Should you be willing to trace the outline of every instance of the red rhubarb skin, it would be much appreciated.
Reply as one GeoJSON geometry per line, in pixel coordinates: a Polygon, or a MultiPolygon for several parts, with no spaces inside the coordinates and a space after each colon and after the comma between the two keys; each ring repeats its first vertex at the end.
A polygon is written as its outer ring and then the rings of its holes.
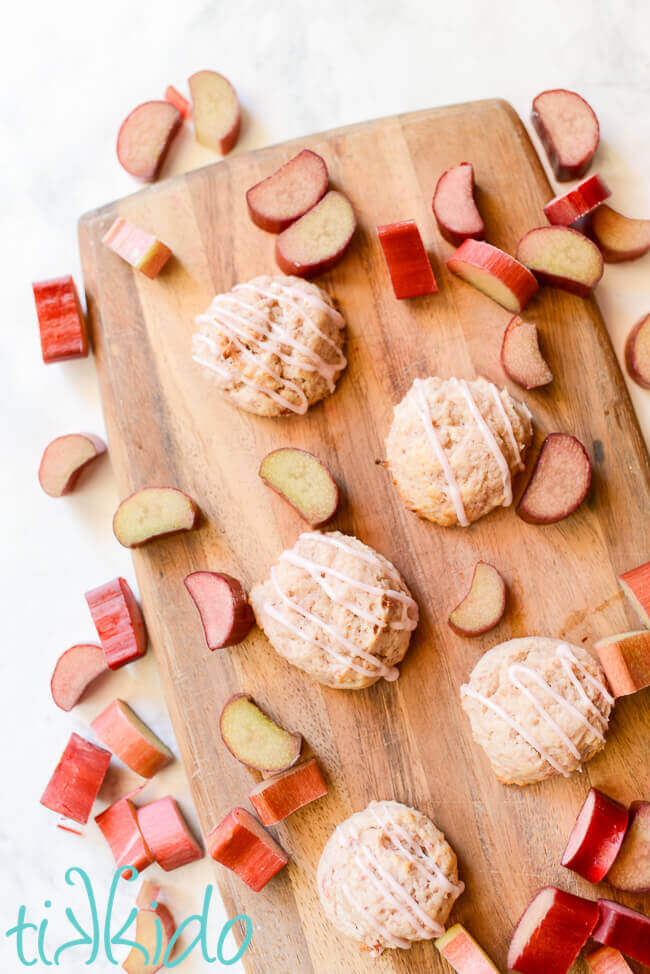
{"type": "Polygon", "coordinates": [[[137,812],[140,829],[155,861],[166,871],[171,871],[204,857],[203,851],[191,834],[174,799],[170,795],[139,808],[137,812]]]}
{"type": "MultiPolygon", "coordinates": [[[[628,822],[628,812],[625,807],[593,787],[588,795],[593,795],[594,803],[589,827],[584,836],[581,844],[569,859],[564,856],[561,864],[593,883],[598,883],[603,879],[613,864],[624,840],[628,822]]],[[[581,817],[589,800],[589,796],[578,817],[575,828],[581,824],[581,817]]]]}
{"type": "MultiPolygon", "coordinates": [[[[597,903],[552,887],[546,887],[554,890],[554,900],[549,910],[518,954],[513,954],[512,943],[508,956],[508,968],[523,974],[567,974],[570,968],[598,922],[599,912],[597,903]]],[[[526,916],[526,910],[519,922],[523,921],[526,916]]]]}
{"type": "Polygon", "coordinates": [[[265,781],[263,790],[249,794],[249,799],[264,826],[273,826],[306,805],[326,795],[328,789],[316,760],[313,758],[279,775],[277,778],[270,778],[265,781]]]}
{"type": "Polygon", "coordinates": [[[503,283],[515,296],[519,302],[519,313],[538,290],[538,282],[535,275],[516,258],[483,241],[466,239],[452,256],[445,261],[450,270],[454,271],[456,261],[462,261],[478,269],[491,274],[503,283]]]}
{"type": "Polygon", "coordinates": [[[108,769],[111,757],[111,753],[73,733],[40,800],[41,804],[53,811],[81,824],[86,824],[108,769]]]}
{"type": "Polygon", "coordinates": [[[40,333],[42,357],[45,364],[87,356],[89,347],[86,324],[73,279],[69,275],[32,284],[38,319],[40,333]]]}
{"type": "Polygon", "coordinates": [[[650,966],[650,918],[644,914],[627,908],[613,901],[600,898],[597,903],[600,912],[598,923],[592,934],[593,939],[598,942],[617,949],[628,957],[650,966]]]}
{"type": "Polygon", "coordinates": [[[140,608],[126,580],[119,577],[86,593],[85,597],[92,616],[108,667],[112,670],[118,669],[144,655],[147,649],[147,633],[140,608]]]}
{"type": "MultiPolygon", "coordinates": [[[[130,800],[124,798],[119,800],[95,817],[95,821],[111,849],[117,867],[131,866],[139,873],[154,861],[145,841],[138,824],[136,808],[130,800]]],[[[131,871],[123,873],[126,879],[130,878],[131,871]]]]}
{"type": "Polygon", "coordinates": [[[438,289],[432,269],[419,231],[414,221],[406,221],[377,227],[378,236],[382,248],[396,299],[403,299],[437,293],[438,289]]]}
{"type": "Polygon", "coordinates": [[[580,178],[586,174],[599,144],[600,132],[598,118],[589,104],[579,95],[566,89],[554,89],[540,93],[533,101],[531,116],[531,120],[546,153],[556,179],[560,182],[564,182],[580,178]],[[581,100],[586,106],[593,117],[595,125],[596,138],[592,148],[577,164],[565,165],[559,158],[549,133],[536,107],[537,100],[542,95],[557,92],[566,93],[581,100]]]}
{"type": "Polygon", "coordinates": [[[432,202],[432,208],[440,233],[447,242],[457,247],[466,239],[472,239],[483,240],[485,235],[485,227],[475,202],[474,203],[476,223],[476,227],[470,230],[456,229],[439,217],[436,205],[436,201],[440,193],[444,192],[448,175],[461,167],[466,167],[469,172],[469,178],[473,197],[475,187],[473,165],[467,162],[462,162],[457,166],[447,170],[441,175],[436,185],[432,202]]]}
{"type": "Polygon", "coordinates": [[[142,777],[149,779],[172,761],[172,757],[160,751],[141,734],[124,713],[120,705],[125,703],[117,698],[97,717],[92,721],[91,725],[97,736],[125,765],[142,777]]]}
{"type": "Polygon", "coordinates": [[[544,207],[544,212],[547,218],[552,225],[568,226],[585,216],[611,196],[611,191],[598,174],[594,174],[582,183],[570,190],[562,196],[551,200],[544,207]]]}
{"type": "Polygon", "coordinates": [[[187,120],[191,114],[191,106],[189,100],[184,97],[175,87],[170,85],[166,89],[164,98],[177,109],[182,119],[187,120]]]}
{"type": "Polygon", "coordinates": [[[223,821],[207,837],[208,852],[211,857],[237,874],[253,891],[258,892],[287,864],[288,858],[273,839],[268,835],[268,843],[264,841],[247,826],[253,817],[244,808],[234,808],[223,821]]]}

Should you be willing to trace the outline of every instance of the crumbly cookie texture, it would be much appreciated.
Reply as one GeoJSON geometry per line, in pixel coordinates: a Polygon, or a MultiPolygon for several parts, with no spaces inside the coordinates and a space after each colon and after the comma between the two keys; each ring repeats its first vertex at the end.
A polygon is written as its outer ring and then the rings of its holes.
{"type": "Polygon", "coordinates": [[[192,357],[214,381],[224,396],[244,410],[263,416],[275,416],[294,413],[303,414],[309,407],[334,391],[336,383],[347,362],[342,350],[345,339],[345,322],[327,293],[316,285],[297,277],[262,275],[215,297],[207,311],[196,318],[197,329],[192,338],[192,357]]]}
{"type": "Polygon", "coordinates": [[[554,638],[531,636],[502,643],[486,653],[476,665],[467,684],[461,688],[462,705],[469,717],[474,738],[484,749],[499,780],[506,784],[527,785],[558,774],[569,775],[604,747],[613,700],[607,688],[604,675],[599,663],[586,649],[554,638]]]}
{"type": "Polygon", "coordinates": [[[257,621],[278,653],[322,684],[339,689],[360,689],[371,685],[381,678],[392,680],[398,677],[396,666],[405,656],[412,631],[418,622],[418,609],[399,573],[389,561],[356,538],[336,532],[306,532],[300,536],[293,548],[283,553],[267,579],[251,588],[250,599],[257,621]]]}
{"type": "Polygon", "coordinates": [[[441,935],[454,902],[463,891],[464,885],[458,878],[456,855],[442,833],[424,813],[394,801],[380,801],[353,815],[338,826],[324,847],[317,869],[317,887],[324,913],[338,930],[360,942],[375,955],[393,947],[408,948],[415,941],[432,939],[441,935]]]}
{"type": "Polygon", "coordinates": [[[393,421],[386,442],[386,455],[393,480],[407,507],[421,517],[443,526],[466,525],[479,519],[500,505],[507,506],[512,502],[512,477],[523,468],[523,457],[531,441],[533,432],[530,412],[524,404],[512,398],[506,389],[500,390],[492,383],[481,377],[471,381],[431,377],[423,380],[416,379],[406,395],[395,408],[393,421]]]}

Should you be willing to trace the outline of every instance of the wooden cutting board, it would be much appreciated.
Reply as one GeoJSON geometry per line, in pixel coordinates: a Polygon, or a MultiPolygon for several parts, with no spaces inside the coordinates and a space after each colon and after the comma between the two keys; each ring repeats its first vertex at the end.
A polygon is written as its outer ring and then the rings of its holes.
{"type": "Polygon", "coordinates": [[[428,974],[448,969],[430,942],[372,960],[356,943],[336,934],[319,909],[314,875],[321,850],[336,824],[374,799],[396,799],[419,808],[438,822],[457,852],[466,889],[452,916],[467,925],[503,970],[512,926],[538,887],[550,882],[594,897],[598,891],[558,865],[565,841],[591,782],[623,801],[648,796],[648,693],[618,703],[606,749],[579,774],[520,790],[497,783],[460,707],[459,688],[482,653],[504,639],[546,633],[581,643],[639,625],[619,591],[616,574],[650,556],[650,472],[647,454],[596,302],[543,288],[525,311],[539,326],[556,380],[543,392],[511,391],[529,404],[539,431],[563,430],[579,436],[595,462],[592,496],[572,517],[547,528],[525,525],[511,509],[497,511],[468,529],[442,529],[406,512],[381,463],[393,408],[417,376],[483,376],[504,385],[498,352],[509,313],[446,271],[444,260],[453,250],[439,235],[430,206],[440,172],[465,159],[475,166],[488,240],[511,253],[525,230],[545,223],[541,206],[553,195],[523,125],[507,102],[493,100],[385,118],[239,156],[161,183],[82,217],[79,229],[90,321],[114,470],[122,496],[145,485],[176,484],[198,500],[206,518],[199,530],[134,551],[137,579],[177,738],[205,834],[245,797],[258,778],[227,754],[217,732],[221,707],[232,693],[246,690],[285,726],[301,731],[325,769],[330,796],[296,814],[275,830],[292,863],[261,894],[252,894],[237,878],[215,864],[215,874],[230,914],[245,912],[253,919],[254,938],[244,964],[257,974],[358,974],[371,971],[428,974]],[[357,536],[394,561],[420,604],[421,620],[397,682],[354,693],[323,688],[277,656],[258,629],[241,646],[210,654],[182,578],[193,569],[226,570],[252,585],[305,528],[301,520],[256,476],[259,460],[281,444],[305,447],[326,460],[342,488],[343,502],[332,527],[357,536]],[[348,323],[348,366],[334,395],[302,417],[266,419],[246,414],[223,401],[189,355],[194,316],[206,308],[214,294],[261,273],[274,273],[273,238],[253,226],[246,213],[245,190],[306,146],[326,158],[333,184],[349,194],[360,226],[345,261],[318,282],[334,295],[348,323]],[[439,295],[401,302],[394,299],[375,233],[377,224],[416,219],[438,277],[439,295]],[[445,619],[465,591],[478,557],[497,564],[509,584],[509,609],[498,628],[474,641],[453,635],[445,619]],[[116,215],[125,216],[165,240],[176,256],[154,282],[135,272],[99,242],[116,215]]]}

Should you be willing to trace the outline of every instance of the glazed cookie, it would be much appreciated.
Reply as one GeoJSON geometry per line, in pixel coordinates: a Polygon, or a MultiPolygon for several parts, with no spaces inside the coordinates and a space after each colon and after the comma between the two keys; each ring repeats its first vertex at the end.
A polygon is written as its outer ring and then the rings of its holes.
{"type": "Polygon", "coordinates": [[[292,413],[305,414],[309,407],[334,391],[337,379],[347,363],[343,351],[345,322],[327,293],[316,285],[296,277],[261,276],[215,297],[207,311],[195,319],[198,329],[193,336],[192,351],[193,360],[208,371],[223,394],[242,409],[265,417],[292,413]]]}
{"type": "Polygon", "coordinates": [[[394,801],[370,802],[366,809],[354,814],[337,827],[325,846],[317,868],[317,888],[325,914],[339,931],[359,941],[375,955],[387,948],[409,948],[413,942],[441,937],[453,904],[465,887],[458,877],[456,856],[443,834],[425,814],[394,801]]]}
{"type": "Polygon", "coordinates": [[[390,681],[398,678],[396,666],[406,654],[411,634],[418,622],[418,608],[398,572],[388,560],[357,539],[340,533],[307,532],[301,535],[292,549],[284,552],[266,580],[253,587],[250,597],[257,621],[278,653],[322,684],[340,689],[360,689],[372,685],[382,677],[390,681]]]}
{"type": "Polygon", "coordinates": [[[500,505],[509,506],[512,502],[512,476],[523,469],[523,456],[532,439],[531,415],[526,406],[482,377],[472,381],[431,377],[426,379],[416,379],[403,400],[395,407],[393,421],[386,442],[387,461],[394,481],[407,507],[420,516],[443,526],[469,525],[500,505]]]}
{"type": "Polygon", "coordinates": [[[475,666],[468,683],[461,688],[462,705],[469,717],[474,738],[484,749],[499,780],[506,784],[527,785],[558,774],[567,776],[604,747],[609,718],[614,701],[607,688],[600,663],[583,648],[552,638],[530,636],[502,643],[486,653],[475,666]]]}

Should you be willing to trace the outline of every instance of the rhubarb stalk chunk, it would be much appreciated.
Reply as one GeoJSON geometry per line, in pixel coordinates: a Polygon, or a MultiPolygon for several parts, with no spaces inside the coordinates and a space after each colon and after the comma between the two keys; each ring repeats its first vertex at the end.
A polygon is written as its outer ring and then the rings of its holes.
{"type": "Polygon", "coordinates": [[[598,883],[604,878],[619,853],[625,836],[628,820],[628,813],[626,808],[593,787],[589,792],[577,819],[562,858],[562,865],[577,873],[593,883],[598,883]]]}
{"type": "Polygon", "coordinates": [[[457,923],[448,929],[442,937],[438,938],[435,942],[437,949],[458,974],[499,974],[498,970],[493,963],[474,939],[461,924],[457,923]]]}
{"type": "Polygon", "coordinates": [[[606,262],[613,263],[633,260],[642,256],[650,250],[650,220],[628,218],[614,210],[607,205],[601,205],[591,217],[591,232],[606,262]]]}
{"type": "Polygon", "coordinates": [[[280,774],[265,779],[250,792],[249,799],[264,826],[273,826],[306,805],[326,795],[328,789],[315,759],[311,758],[307,761],[287,770],[280,774]]]}
{"type": "Polygon", "coordinates": [[[139,947],[133,947],[122,965],[123,970],[128,974],[155,974],[164,966],[173,968],[174,964],[165,964],[169,945],[176,931],[176,924],[168,908],[163,904],[157,904],[155,909],[139,909],[137,914],[136,923],[135,942],[145,950],[149,959],[148,963],[139,947]]]}
{"type": "MultiPolygon", "coordinates": [[[[111,849],[117,867],[131,866],[139,873],[153,862],[153,857],[147,846],[138,824],[136,808],[128,798],[122,798],[95,817],[95,821],[100,829],[111,849]]],[[[123,874],[129,879],[131,872],[123,874]]]]}
{"type": "Polygon", "coordinates": [[[101,741],[126,765],[142,777],[150,778],[173,760],[172,752],[140,719],[124,701],[116,699],[92,722],[91,726],[101,741]]]}
{"type": "Polygon", "coordinates": [[[598,904],[550,886],[540,890],[521,917],[510,944],[507,962],[508,968],[523,974],[567,974],[598,921],[599,913],[598,904]]]}
{"type": "Polygon", "coordinates": [[[437,183],[432,202],[433,210],[442,236],[451,244],[458,247],[466,238],[483,239],[485,230],[484,224],[474,199],[474,175],[472,163],[464,162],[444,172],[437,183]]]}
{"type": "Polygon", "coordinates": [[[43,361],[47,364],[54,362],[88,356],[88,341],[86,324],[73,279],[69,275],[32,284],[38,319],[43,361]]]}
{"type": "Polygon", "coordinates": [[[420,233],[414,221],[411,220],[377,227],[377,231],[396,299],[402,299],[437,293],[438,290],[435,279],[420,233]]]}
{"type": "Polygon", "coordinates": [[[170,795],[143,806],[137,812],[140,829],[155,861],[166,871],[174,870],[203,857],[204,852],[191,833],[175,801],[170,795]]]}
{"type": "Polygon", "coordinates": [[[191,108],[190,103],[175,87],[170,85],[166,89],[164,97],[166,101],[173,105],[177,110],[183,120],[187,120],[191,114],[191,108]]]}
{"type": "Polygon", "coordinates": [[[584,958],[590,974],[634,974],[619,951],[609,947],[603,947],[584,958]]]}
{"type": "Polygon", "coordinates": [[[81,699],[92,682],[109,669],[101,647],[91,644],[76,645],[65,651],[57,661],[51,680],[51,692],[53,700],[58,707],[65,711],[71,711],[76,704],[81,699]]]}
{"type": "Polygon", "coordinates": [[[646,965],[650,965],[650,917],[609,900],[599,899],[597,903],[600,913],[598,924],[592,935],[594,940],[618,950],[625,955],[646,965]]]}
{"type": "Polygon", "coordinates": [[[208,852],[212,858],[234,872],[255,892],[259,892],[288,862],[288,857],[279,845],[251,814],[241,807],[235,807],[217,827],[211,831],[207,837],[208,852]]]}
{"type": "Polygon", "coordinates": [[[329,177],[325,161],[317,154],[306,148],[265,179],[250,188],[247,192],[246,197],[249,214],[253,222],[262,229],[272,233],[280,233],[320,201],[327,190],[329,177]]]}
{"type": "Polygon", "coordinates": [[[557,196],[548,202],[544,207],[544,213],[551,224],[555,225],[568,226],[590,213],[611,195],[611,191],[598,174],[594,174],[565,193],[557,196]]]}
{"type": "Polygon", "coordinates": [[[121,217],[117,217],[101,241],[135,269],[141,272],[151,279],[155,278],[172,254],[172,250],[154,236],[121,217]]]}
{"type": "Polygon", "coordinates": [[[534,100],[532,107],[532,122],[546,151],[557,180],[564,181],[580,178],[585,174],[598,147],[600,134],[598,120],[590,105],[577,93],[564,89],[542,91],[534,100]]]}
{"type": "Polygon", "coordinates": [[[81,824],[86,824],[108,769],[111,757],[110,753],[73,732],[40,801],[45,807],[81,824]]]}
{"type": "Polygon", "coordinates": [[[619,576],[619,582],[625,594],[641,620],[646,627],[650,629],[650,561],[625,572],[619,576]]]}
{"type": "Polygon", "coordinates": [[[517,258],[533,272],[540,283],[566,290],[585,298],[602,277],[604,266],[602,256],[594,243],[582,234],[572,228],[560,226],[549,226],[531,229],[522,237],[517,247],[517,258]]]}
{"type": "Polygon", "coordinates": [[[596,643],[595,648],[612,690],[616,698],[634,693],[650,685],[650,630],[638,630],[610,636],[596,643]]]}
{"type": "Polygon", "coordinates": [[[90,463],[106,451],[106,445],[101,438],[89,433],[63,435],[50,442],[44,450],[38,473],[39,482],[45,493],[52,497],[61,497],[73,491],[82,472],[90,463]]]}
{"type": "Polygon", "coordinates": [[[471,239],[466,239],[452,256],[445,261],[451,271],[513,313],[520,313],[528,301],[538,291],[538,284],[533,274],[521,263],[513,257],[485,242],[471,239]]]}
{"type": "Polygon", "coordinates": [[[634,802],[629,811],[629,826],[618,855],[606,878],[607,883],[614,888],[637,893],[650,891],[650,802],[634,802]]]}
{"type": "Polygon", "coordinates": [[[109,668],[113,670],[125,665],[144,655],[147,649],[147,634],[141,611],[126,580],[119,577],[86,593],[85,597],[109,668]]]}
{"type": "Polygon", "coordinates": [[[644,316],[631,330],[626,340],[624,354],[626,369],[631,379],[641,388],[650,389],[650,314],[644,316]]]}
{"type": "Polygon", "coordinates": [[[535,324],[525,321],[516,314],[508,324],[505,331],[501,349],[501,363],[505,373],[512,381],[529,390],[548,384],[553,380],[553,374],[540,351],[538,331],[535,324]]]}

